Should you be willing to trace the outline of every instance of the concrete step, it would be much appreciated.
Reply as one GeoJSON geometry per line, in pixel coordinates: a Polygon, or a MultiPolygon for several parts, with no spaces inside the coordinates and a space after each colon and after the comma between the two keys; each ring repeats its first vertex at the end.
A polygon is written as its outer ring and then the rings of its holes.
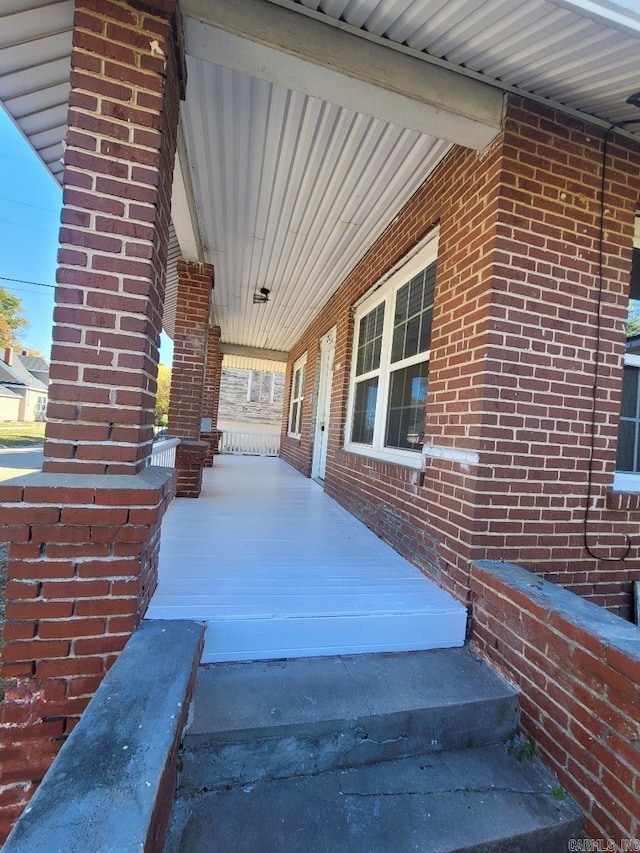
{"type": "Polygon", "coordinates": [[[385,853],[467,851],[502,853],[513,851],[520,853],[566,853],[569,840],[582,837],[580,814],[537,759],[520,760],[498,745],[444,752],[294,778],[256,781],[177,802],[167,853],[281,853],[287,851],[310,853],[385,853]]]}
{"type": "Polygon", "coordinates": [[[200,668],[189,727],[184,740],[183,767],[178,786],[181,797],[230,786],[252,784],[257,780],[307,775],[429,753],[504,742],[514,735],[519,717],[516,691],[487,666],[463,648],[399,654],[377,654],[214,665],[200,668]]]}

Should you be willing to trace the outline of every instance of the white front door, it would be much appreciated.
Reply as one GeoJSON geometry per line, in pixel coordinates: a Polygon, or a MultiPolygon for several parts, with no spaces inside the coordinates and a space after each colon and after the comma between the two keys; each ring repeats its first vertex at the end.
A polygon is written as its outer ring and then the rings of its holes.
{"type": "Polygon", "coordinates": [[[318,392],[318,402],[317,406],[312,474],[315,479],[324,480],[325,475],[331,399],[333,368],[335,345],[335,327],[320,340],[320,368],[318,392]]]}

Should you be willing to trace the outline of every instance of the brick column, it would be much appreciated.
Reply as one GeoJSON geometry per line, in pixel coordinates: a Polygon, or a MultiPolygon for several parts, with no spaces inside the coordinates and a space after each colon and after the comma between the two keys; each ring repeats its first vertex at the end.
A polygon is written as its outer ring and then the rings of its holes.
{"type": "MultiPolygon", "coordinates": [[[[153,438],[154,411],[173,169],[175,154],[181,66],[176,60],[173,22],[141,12],[124,2],[98,4],[77,0],[74,26],[71,82],[65,160],[65,180],[55,308],[44,471],[96,473],[136,473],[145,466],[153,438]]],[[[174,4],[157,0],[161,10],[174,4]]]]}
{"type": "Polygon", "coordinates": [[[178,275],[179,279],[175,325],[173,366],[170,399],[168,434],[183,439],[176,452],[176,465],[178,480],[177,495],[181,497],[198,497],[201,489],[202,473],[208,445],[200,440],[203,398],[205,385],[205,369],[211,298],[213,283],[213,266],[179,259],[178,264],[178,275]]]}
{"type": "Polygon", "coordinates": [[[222,355],[219,351],[219,343],[221,331],[219,326],[209,327],[207,346],[202,405],[202,430],[200,438],[208,444],[208,448],[205,463],[205,467],[212,467],[218,443],[217,421],[222,355]]]}
{"type": "Polygon", "coordinates": [[[138,2],[77,0],[74,24],[62,218],[44,471],[6,481],[0,486],[0,541],[10,542],[2,655],[5,698],[0,707],[0,844],[28,800],[105,673],[141,619],[156,584],[161,518],[175,491],[175,474],[168,469],[146,468],[151,446],[161,313],[179,99],[184,86],[178,14],[172,0],[138,2]]]}

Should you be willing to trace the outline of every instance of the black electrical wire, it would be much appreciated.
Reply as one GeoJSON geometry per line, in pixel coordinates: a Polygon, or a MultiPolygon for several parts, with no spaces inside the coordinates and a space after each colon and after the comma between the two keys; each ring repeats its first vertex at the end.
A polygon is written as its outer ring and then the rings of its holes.
{"type": "Polygon", "coordinates": [[[0,275],[0,281],[21,283],[31,285],[48,288],[55,289],[56,285],[49,284],[41,282],[34,281],[8,277],[0,275]]]}
{"type": "Polygon", "coordinates": [[[605,132],[602,150],[599,203],[600,203],[598,246],[598,288],[596,322],[596,338],[594,376],[592,397],[590,448],[586,505],[583,520],[583,540],[584,548],[590,556],[599,561],[606,562],[621,562],[626,560],[632,550],[632,540],[628,534],[624,532],[625,542],[625,549],[623,555],[616,557],[606,557],[598,555],[590,546],[588,542],[588,524],[593,492],[593,469],[595,449],[597,397],[601,350],[601,314],[604,286],[604,229],[607,158],[608,145],[610,136],[615,129],[624,127],[630,124],[640,123],[640,119],[610,125],[605,132]]]}

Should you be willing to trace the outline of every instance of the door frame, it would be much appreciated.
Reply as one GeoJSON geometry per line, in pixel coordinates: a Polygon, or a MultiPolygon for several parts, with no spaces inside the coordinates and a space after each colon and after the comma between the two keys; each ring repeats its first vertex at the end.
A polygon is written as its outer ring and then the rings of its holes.
{"type": "Polygon", "coordinates": [[[328,370],[329,358],[329,353],[335,354],[336,325],[320,339],[319,376],[315,420],[312,465],[311,475],[313,479],[323,480],[326,468],[326,448],[324,454],[324,467],[322,463],[322,438],[328,443],[329,423],[329,414],[332,390],[333,368],[333,357],[331,361],[331,371],[328,370]],[[322,427],[322,415],[325,411],[327,415],[324,420],[324,431],[322,427]],[[321,471],[322,466],[325,470],[321,471]]]}

